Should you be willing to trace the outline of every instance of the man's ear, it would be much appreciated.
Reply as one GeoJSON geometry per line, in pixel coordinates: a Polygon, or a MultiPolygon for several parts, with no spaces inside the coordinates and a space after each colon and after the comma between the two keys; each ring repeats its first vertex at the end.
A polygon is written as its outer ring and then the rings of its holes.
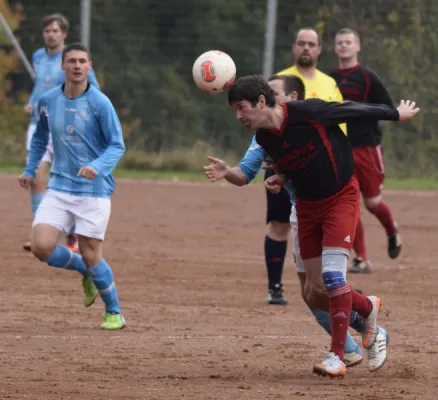
{"type": "Polygon", "coordinates": [[[262,108],[266,106],[266,99],[264,95],[260,95],[258,99],[258,102],[262,108]]]}
{"type": "Polygon", "coordinates": [[[288,101],[297,101],[298,99],[298,93],[295,91],[294,91],[288,96],[290,100],[288,101]]]}

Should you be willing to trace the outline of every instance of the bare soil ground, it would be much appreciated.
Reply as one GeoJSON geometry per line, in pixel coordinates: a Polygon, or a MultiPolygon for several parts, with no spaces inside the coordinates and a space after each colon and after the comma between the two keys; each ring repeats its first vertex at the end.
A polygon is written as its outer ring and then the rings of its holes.
{"type": "Polygon", "coordinates": [[[214,399],[354,399],[369,400],[438,399],[437,362],[437,274],[438,193],[385,192],[385,196],[400,224],[405,248],[397,262],[387,258],[385,233],[373,216],[364,211],[367,244],[374,271],[372,275],[350,276],[348,281],[368,293],[381,296],[385,304],[379,321],[390,333],[389,361],[379,372],[369,373],[365,363],[348,371],[346,379],[333,381],[312,374],[312,364],[323,356],[330,339],[316,323],[299,296],[299,288],[290,250],[285,269],[284,285],[291,304],[284,307],[265,305],[266,283],[263,250],[265,210],[265,196],[261,185],[239,188],[209,184],[184,184],[119,180],[113,203],[113,212],[105,248],[106,258],[113,267],[122,307],[128,326],[121,332],[104,332],[99,329],[104,309],[100,300],[90,309],[83,308],[80,276],[74,272],[50,268],[21,250],[22,242],[27,239],[31,222],[29,198],[12,177],[0,177],[0,236],[0,293],[1,355],[0,376],[0,398],[48,400],[179,399],[201,400],[214,399]]]}

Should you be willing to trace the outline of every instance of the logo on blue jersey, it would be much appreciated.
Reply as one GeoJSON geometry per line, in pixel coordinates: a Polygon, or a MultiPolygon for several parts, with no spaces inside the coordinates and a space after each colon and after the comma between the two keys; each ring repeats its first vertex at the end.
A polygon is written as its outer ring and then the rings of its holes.
{"type": "Polygon", "coordinates": [[[76,120],[77,119],[89,121],[90,117],[86,109],[78,109],[75,115],[76,120]]]}

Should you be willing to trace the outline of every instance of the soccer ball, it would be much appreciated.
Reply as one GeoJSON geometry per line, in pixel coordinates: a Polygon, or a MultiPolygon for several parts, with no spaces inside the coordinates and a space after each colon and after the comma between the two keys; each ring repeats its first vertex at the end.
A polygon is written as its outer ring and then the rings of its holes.
{"type": "Polygon", "coordinates": [[[212,50],[213,51],[208,51],[199,56],[194,63],[192,68],[193,78],[197,86],[202,90],[209,93],[220,93],[231,87],[235,80],[236,76],[236,67],[234,62],[230,56],[222,51],[212,50]]]}

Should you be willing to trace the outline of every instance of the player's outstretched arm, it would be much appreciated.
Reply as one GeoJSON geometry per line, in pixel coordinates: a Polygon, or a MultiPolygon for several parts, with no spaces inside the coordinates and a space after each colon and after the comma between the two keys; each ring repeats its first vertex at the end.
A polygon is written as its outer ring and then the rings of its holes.
{"type": "Polygon", "coordinates": [[[223,179],[225,179],[229,182],[237,186],[243,186],[247,184],[247,178],[243,171],[238,167],[229,167],[224,161],[214,157],[209,156],[207,159],[210,163],[209,165],[204,167],[204,174],[213,182],[223,179]]]}
{"type": "Polygon", "coordinates": [[[96,173],[96,175],[105,177],[111,174],[125,152],[126,148],[124,142],[121,124],[116,112],[111,102],[105,97],[100,104],[98,117],[100,126],[100,132],[95,133],[104,135],[107,143],[104,152],[88,166],[92,168],[96,173]]]}
{"type": "Polygon", "coordinates": [[[30,147],[28,160],[25,169],[24,174],[31,178],[35,178],[36,172],[43,157],[46,151],[49,140],[49,132],[48,111],[46,102],[42,98],[38,105],[38,120],[36,130],[32,137],[30,147]]]}
{"type": "Polygon", "coordinates": [[[249,184],[255,177],[259,171],[265,158],[265,153],[262,147],[257,144],[255,136],[254,136],[243,158],[236,167],[230,167],[222,160],[212,157],[207,157],[211,164],[208,166],[204,167],[204,172],[209,179],[213,182],[224,178],[229,182],[237,186],[243,186],[249,184]]]}
{"type": "Polygon", "coordinates": [[[290,114],[303,118],[303,117],[315,120],[323,124],[338,124],[355,120],[367,118],[371,120],[380,120],[405,121],[413,118],[420,110],[415,107],[415,103],[409,100],[405,101],[397,108],[383,104],[368,104],[359,102],[347,101],[342,103],[307,100],[307,101],[288,103],[289,110],[290,114]]]}

